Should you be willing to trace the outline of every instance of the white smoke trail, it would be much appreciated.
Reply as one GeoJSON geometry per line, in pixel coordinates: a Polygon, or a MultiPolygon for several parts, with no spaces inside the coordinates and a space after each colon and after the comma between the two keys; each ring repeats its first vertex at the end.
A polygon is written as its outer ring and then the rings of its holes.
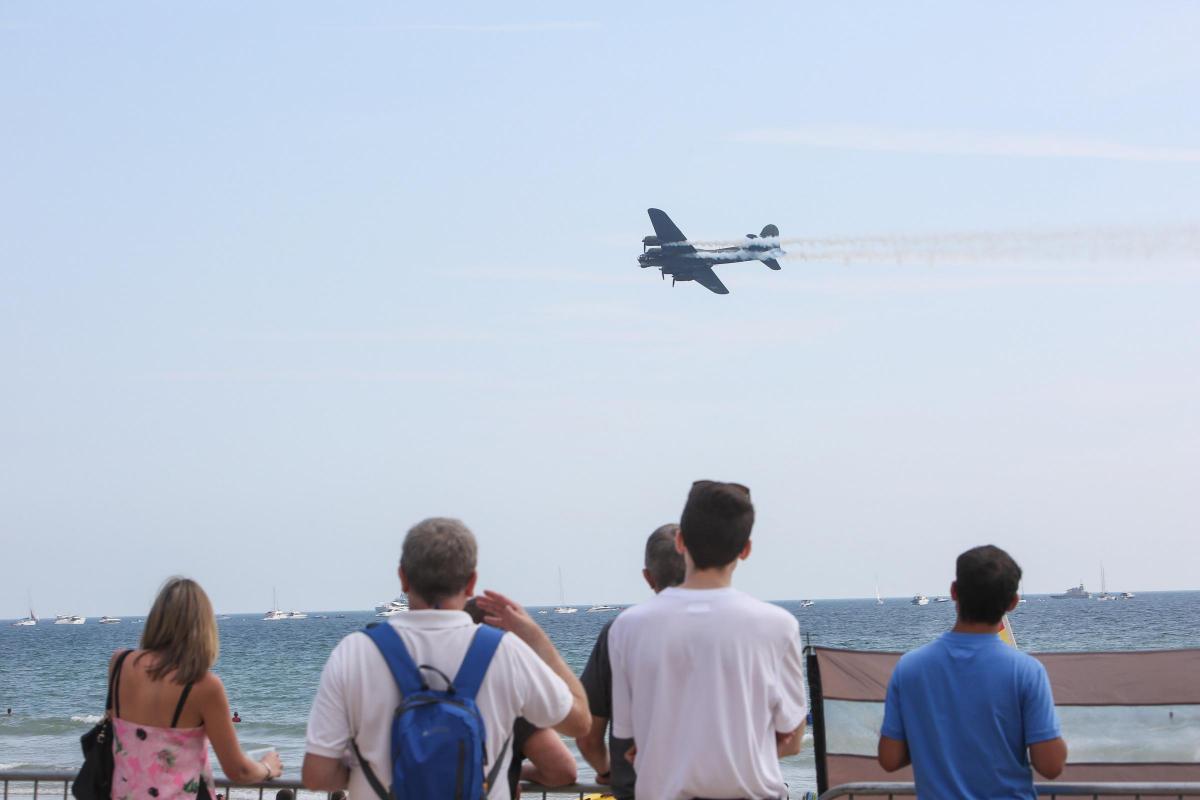
{"type": "Polygon", "coordinates": [[[722,254],[727,259],[771,257],[802,261],[844,263],[973,263],[1021,260],[1087,262],[1122,260],[1156,261],[1171,258],[1200,258],[1200,224],[1157,227],[1085,227],[1054,229],[933,233],[911,235],[893,234],[823,237],[795,237],[688,242],[698,248],[737,248],[722,254]],[[758,249],[764,244],[774,252],[764,253],[758,249]],[[751,250],[750,241],[758,247],[751,250]]]}

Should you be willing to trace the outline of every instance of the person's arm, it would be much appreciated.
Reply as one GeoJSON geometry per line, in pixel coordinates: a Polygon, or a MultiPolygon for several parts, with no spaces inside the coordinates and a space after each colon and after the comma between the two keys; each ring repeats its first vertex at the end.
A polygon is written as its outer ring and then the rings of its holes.
{"type": "Polygon", "coordinates": [[[606,784],[611,781],[611,771],[610,754],[605,741],[605,734],[609,721],[607,717],[593,716],[590,730],[582,736],[576,738],[577,747],[587,762],[596,772],[597,783],[606,784]]]}
{"type": "Polygon", "coordinates": [[[797,755],[801,751],[803,735],[808,711],[808,702],[803,669],[803,655],[798,622],[790,617],[780,663],[778,684],[775,688],[776,697],[773,709],[773,722],[776,733],[777,753],[779,757],[797,755]]]}
{"type": "Polygon", "coordinates": [[[885,699],[884,716],[877,751],[877,758],[880,765],[886,772],[894,772],[910,764],[911,758],[907,745],[907,741],[902,710],[901,669],[904,663],[902,659],[894,669],[889,679],[885,699]]]}
{"type": "Polygon", "coordinates": [[[1029,749],[1030,761],[1039,774],[1048,779],[1055,779],[1062,773],[1067,757],[1067,746],[1061,735],[1061,728],[1055,708],[1048,676],[1042,663],[1029,659],[1027,670],[1023,674],[1024,680],[1022,688],[1021,708],[1025,740],[1029,749]]]}
{"type": "Polygon", "coordinates": [[[797,728],[788,733],[784,733],[776,732],[777,753],[780,758],[788,756],[797,755],[801,752],[802,747],[803,733],[806,726],[806,722],[802,722],[797,728]]]}
{"type": "Polygon", "coordinates": [[[489,590],[478,598],[478,605],[485,613],[485,623],[513,633],[530,647],[538,656],[566,685],[572,697],[572,705],[565,718],[552,727],[567,736],[579,737],[588,732],[591,724],[591,717],[582,685],[558,652],[545,632],[520,605],[503,595],[489,590]]]}
{"type": "Polygon", "coordinates": [[[879,739],[877,754],[879,764],[887,772],[894,772],[910,764],[911,760],[906,742],[902,740],[897,740],[881,735],[879,739]]]}
{"type": "Polygon", "coordinates": [[[521,779],[550,787],[566,786],[575,782],[577,778],[577,766],[573,756],[557,734],[552,729],[538,729],[525,742],[522,751],[528,762],[522,765],[521,779]]]}
{"type": "Polygon", "coordinates": [[[349,781],[349,768],[339,759],[315,754],[310,752],[306,752],[303,761],[301,779],[305,788],[316,791],[332,792],[346,789],[349,781]]]}
{"type": "Polygon", "coordinates": [[[353,646],[351,639],[362,634],[352,635],[344,639],[334,648],[322,671],[318,688],[309,716],[306,734],[305,754],[302,766],[301,779],[304,786],[312,790],[330,792],[347,789],[350,770],[341,757],[348,749],[354,735],[342,680],[343,666],[347,650],[353,646]]]}
{"type": "Polygon", "coordinates": [[[277,753],[271,751],[260,761],[256,761],[243,754],[231,718],[229,704],[223,684],[217,676],[210,672],[193,686],[193,695],[198,705],[207,737],[224,773],[233,783],[241,785],[256,784],[282,775],[282,764],[277,753]]]}
{"type": "Polygon", "coordinates": [[[1048,779],[1052,780],[1060,776],[1066,763],[1068,752],[1066,743],[1060,736],[1053,739],[1032,744],[1029,748],[1030,761],[1039,774],[1048,779]]]}

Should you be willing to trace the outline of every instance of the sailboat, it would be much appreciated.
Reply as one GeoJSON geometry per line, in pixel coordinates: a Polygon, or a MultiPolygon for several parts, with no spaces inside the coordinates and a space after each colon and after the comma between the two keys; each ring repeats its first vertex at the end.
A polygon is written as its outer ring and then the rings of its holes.
{"type": "Polygon", "coordinates": [[[273,605],[272,610],[268,611],[263,617],[263,621],[274,621],[283,620],[302,619],[307,618],[307,614],[301,612],[291,611],[280,611],[278,605],[276,592],[273,587],[273,605]]]}
{"type": "Polygon", "coordinates": [[[11,625],[14,626],[33,626],[37,624],[38,620],[35,613],[32,608],[32,602],[29,594],[27,592],[27,599],[29,606],[29,616],[18,620],[11,625]]]}
{"type": "Polygon", "coordinates": [[[565,594],[561,567],[558,567],[558,573],[560,592],[560,605],[553,610],[558,614],[573,614],[578,612],[578,608],[565,605],[565,594]]]}
{"type": "Polygon", "coordinates": [[[1095,599],[1103,601],[1112,600],[1116,600],[1118,596],[1110,594],[1106,591],[1106,579],[1105,572],[1102,562],[1100,566],[1101,580],[1101,590],[1099,594],[1095,595],[1095,599]]]}
{"type": "Polygon", "coordinates": [[[878,582],[876,577],[875,586],[875,596],[877,605],[883,605],[884,602],[880,594],[878,582]]]}

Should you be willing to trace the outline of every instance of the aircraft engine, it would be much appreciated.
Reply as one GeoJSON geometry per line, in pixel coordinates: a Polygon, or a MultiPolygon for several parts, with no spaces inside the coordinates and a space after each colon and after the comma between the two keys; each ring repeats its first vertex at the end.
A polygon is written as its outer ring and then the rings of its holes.
{"type": "Polygon", "coordinates": [[[644,237],[643,241],[644,253],[647,248],[654,246],[659,246],[660,242],[657,236],[649,235],[644,237]]]}

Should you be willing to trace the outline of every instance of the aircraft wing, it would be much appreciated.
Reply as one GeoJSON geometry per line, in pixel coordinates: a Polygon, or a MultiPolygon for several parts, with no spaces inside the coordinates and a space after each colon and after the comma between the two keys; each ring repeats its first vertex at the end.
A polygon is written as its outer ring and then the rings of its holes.
{"type": "Polygon", "coordinates": [[[660,244],[668,247],[672,254],[695,252],[695,248],[686,243],[686,237],[682,232],[673,222],[666,213],[658,209],[650,208],[648,214],[660,244]]]}
{"type": "Polygon", "coordinates": [[[711,267],[704,267],[694,271],[692,274],[693,279],[711,291],[718,294],[728,294],[729,290],[725,286],[719,279],[711,267]]]}

